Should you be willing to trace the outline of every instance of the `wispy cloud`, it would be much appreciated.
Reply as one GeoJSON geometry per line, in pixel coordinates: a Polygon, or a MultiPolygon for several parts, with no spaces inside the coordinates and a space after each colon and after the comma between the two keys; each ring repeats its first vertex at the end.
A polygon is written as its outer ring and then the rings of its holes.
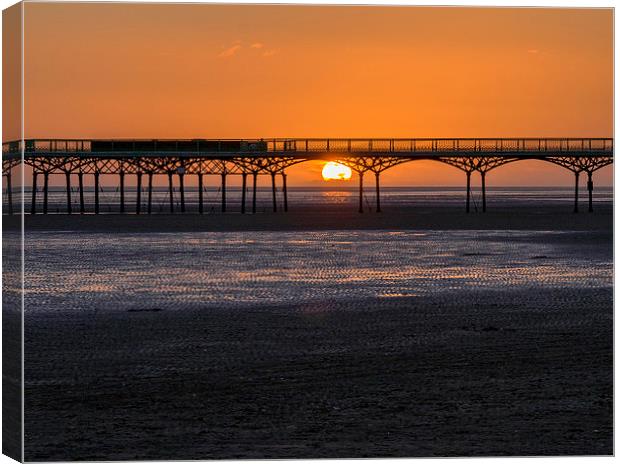
{"type": "Polygon", "coordinates": [[[538,54],[539,52],[539,50],[537,49],[529,49],[526,51],[530,54],[538,54]]]}
{"type": "Polygon", "coordinates": [[[219,53],[217,57],[224,58],[228,58],[232,57],[245,50],[253,51],[263,57],[270,57],[275,55],[280,51],[276,49],[267,49],[265,44],[261,42],[253,42],[249,44],[243,44],[241,40],[236,40],[236,41],[219,53]]]}
{"type": "Polygon", "coordinates": [[[223,51],[218,55],[219,57],[224,58],[231,57],[235,55],[241,48],[242,47],[240,43],[236,43],[223,51]]]}

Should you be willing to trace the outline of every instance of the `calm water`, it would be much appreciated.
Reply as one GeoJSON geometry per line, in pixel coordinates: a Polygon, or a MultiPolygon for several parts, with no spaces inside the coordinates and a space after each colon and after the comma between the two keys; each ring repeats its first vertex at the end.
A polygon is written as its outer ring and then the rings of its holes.
{"type": "Polygon", "coordinates": [[[612,254],[610,245],[587,240],[589,232],[451,231],[398,232],[376,231],[333,231],[325,232],[227,232],[124,234],[59,233],[47,232],[26,233],[26,307],[28,312],[125,311],[130,309],[237,308],[320,302],[336,303],[353,299],[453,294],[455,298],[467,291],[535,290],[545,288],[599,288],[612,286],[612,254]]]}
{"type": "MultiPolygon", "coordinates": [[[[381,191],[381,201],[384,206],[413,205],[451,205],[462,204],[465,200],[464,188],[457,187],[419,188],[401,187],[384,187],[381,191]]],[[[574,187],[494,187],[487,189],[487,200],[490,205],[517,205],[529,203],[548,203],[569,204],[573,201],[574,187]]],[[[288,200],[289,208],[323,207],[340,205],[356,207],[358,200],[358,191],[356,187],[337,188],[309,187],[288,187],[288,200]]],[[[115,213],[119,212],[120,194],[118,187],[103,187],[100,192],[100,213],[115,213]]],[[[48,213],[65,212],[67,198],[64,189],[59,187],[51,187],[48,199],[48,213]]],[[[221,189],[207,186],[204,191],[204,212],[219,212],[221,203],[221,189]]],[[[157,187],[153,193],[152,212],[169,213],[169,193],[167,188],[157,187]]],[[[257,208],[259,212],[272,210],[272,194],[270,188],[260,187],[257,194],[257,208]]],[[[227,187],[227,207],[230,212],[239,211],[241,202],[241,189],[237,187],[227,187]]],[[[198,190],[194,187],[187,187],[185,197],[186,211],[198,211],[198,190]]],[[[610,187],[597,187],[594,192],[594,202],[612,202],[614,190],[610,187]]],[[[135,186],[127,186],[125,192],[126,213],[135,211],[136,197],[135,186]]],[[[87,211],[94,211],[94,189],[87,187],[84,194],[87,211]]],[[[369,208],[375,201],[374,187],[369,185],[365,190],[364,201],[369,208]]],[[[473,188],[472,208],[481,207],[481,196],[479,188],[473,188]]],[[[72,207],[74,211],[79,211],[79,194],[77,189],[72,190],[72,207]]],[[[176,212],[180,210],[180,194],[176,186],[173,192],[173,201],[176,212]]],[[[28,187],[25,194],[26,200],[25,208],[28,213],[31,207],[31,193],[28,187]]],[[[39,188],[37,200],[37,211],[41,212],[43,208],[43,195],[39,188]]],[[[141,198],[142,210],[146,212],[147,192],[143,187],[141,198]]],[[[251,189],[247,189],[246,208],[251,209],[251,189]]],[[[283,207],[282,190],[278,188],[277,198],[278,206],[283,207]]],[[[581,201],[587,201],[587,190],[582,187],[580,191],[581,201]]],[[[17,205],[19,196],[17,190],[14,194],[14,201],[17,205]]],[[[3,200],[6,208],[7,196],[3,194],[3,200]]]]}

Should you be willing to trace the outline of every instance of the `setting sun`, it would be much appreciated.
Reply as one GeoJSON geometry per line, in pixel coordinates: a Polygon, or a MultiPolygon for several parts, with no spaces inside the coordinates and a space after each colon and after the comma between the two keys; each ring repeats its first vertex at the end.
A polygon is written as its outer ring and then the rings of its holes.
{"type": "Polygon", "coordinates": [[[327,162],[323,168],[322,172],[322,176],[324,180],[349,180],[352,175],[352,170],[348,166],[335,162],[327,162]]]}

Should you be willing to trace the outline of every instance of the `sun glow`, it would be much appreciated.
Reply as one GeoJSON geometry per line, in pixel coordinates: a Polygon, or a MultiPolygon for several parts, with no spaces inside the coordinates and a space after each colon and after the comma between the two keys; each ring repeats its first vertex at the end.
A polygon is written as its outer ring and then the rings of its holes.
{"type": "Polygon", "coordinates": [[[352,170],[348,166],[335,162],[327,162],[323,168],[322,172],[322,176],[324,180],[349,180],[352,175],[352,170]]]}

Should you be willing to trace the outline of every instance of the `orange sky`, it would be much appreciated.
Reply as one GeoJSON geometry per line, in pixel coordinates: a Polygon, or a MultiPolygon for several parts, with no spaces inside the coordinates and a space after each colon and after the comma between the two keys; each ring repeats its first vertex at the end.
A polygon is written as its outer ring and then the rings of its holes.
{"type": "MultiPolygon", "coordinates": [[[[613,136],[613,21],[611,9],[563,9],[364,7],[100,4],[26,3],[25,8],[25,137],[64,137],[227,138],[262,137],[378,137],[613,136]]],[[[569,172],[538,161],[505,166],[489,174],[489,185],[569,185],[574,179],[569,172]]],[[[387,185],[462,185],[464,175],[455,169],[432,162],[415,162],[392,169],[384,177],[387,185]]],[[[320,166],[303,164],[290,170],[291,185],[320,183],[320,166]]],[[[598,183],[611,184],[611,167],[597,175],[598,183]]],[[[5,127],[4,139],[15,138],[14,129],[5,127]]]]}

